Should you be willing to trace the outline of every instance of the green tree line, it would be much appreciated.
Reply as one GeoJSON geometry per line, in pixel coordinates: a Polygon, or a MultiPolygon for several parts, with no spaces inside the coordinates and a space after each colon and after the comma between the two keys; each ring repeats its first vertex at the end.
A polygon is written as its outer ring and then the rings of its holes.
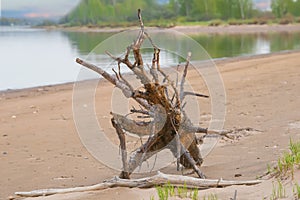
{"type": "Polygon", "coordinates": [[[271,2],[271,6],[272,12],[277,18],[281,18],[289,14],[290,15],[298,17],[300,16],[300,0],[272,0],[271,2]]]}
{"type": "Polygon", "coordinates": [[[168,20],[197,21],[201,21],[215,19],[220,19],[225,20],[233,18],[238,19],[245,19],[253,17],[254,10],[252,0],[171,0],[163,2],[156,0],[82,0],[75,9],[70,12],[69,14],[62,18],[61,23],[72,23],[72,25],[112,23],[131,22],[136,21],[136,12],[139,7],[143,10],[143,16],[145,20],[168,20]]]}
{"type": "MultiPolygon", "coordinates": [[[[139,7],[143,10],[143,18],[148,21],[180,22],[195,21],[204,21],[218,19],[224,20],[239,19],[254,19],[261,12],[254,8],[253,0],[81,0],[80,2],[71,12],[61,19],[60,23],[72,25],[111,25],[116,24],[120,25],[125,23],[136,22],[136,12],[139,7]]],[[[272,15],[278,18],[283,18],[286,16],[300,16],[300,0],[271,0],[271,5],[272,15]]]]}

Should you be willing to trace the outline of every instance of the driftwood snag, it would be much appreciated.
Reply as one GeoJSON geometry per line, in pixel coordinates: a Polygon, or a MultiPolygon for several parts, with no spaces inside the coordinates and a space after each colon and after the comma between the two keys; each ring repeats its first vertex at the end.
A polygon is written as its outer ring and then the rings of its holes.
{"type": "Polygon", "coordinates": [[[185,91],[184,85],[188,70],[191,52],[188,52],[183,74],[180,83],[179,89],[174,85],[174,81],[170,80],[168,75],[161,69],[159,60],[160,50],[154,43],[151,38],[144,29],[144,26],[140,10],[138,10],[138,17],[140,25],[140,31],[135,41],[127,47],[124,58],[116,57],[107,51],[106,53],[118,63],[118,72],[114,70],[115,76],[111,75],[99,67],[77,58],[76,62],[98,73],[103,77],[122,91],[125,97],[134,99],[140,105],[140,109],[131,108],[131,114],[140,115],[139,118],[150,118],[152,121],[140,121],[129,119],[125,116],[120,115],[111,112],[112,116],[111,122],[119,137],[122,157],[123,170],[119,178],[129,178],[130,174],[145,161],[158,152],[164,149],[169,149],[177,160],[177,170],[180,164],[187,168],[192,168],[200,178],[205,178],[204,174],[199,169],[203,161],[197,144],[198,144],[195,133],[216,134],[226,135],[226,132],[210,131],[204,128],[194,126],[191,121],[187,116],[184,109],[185,99],[186,95],[195,95],[193,96],[208,98],[206,95],[185,91]],[[125,137],[127,132],[138,135],[148,136],[148,140],[138,148],[129,156],[129,160],[127,160],[126,146],[125,137]],[[151,67],[147,75],[141,52],[141,47],[145,39],[148,39],[152,45],[153,49],[153,57],[151,67]],[[134,73],[142,85],[138,89],[134,89],[132,85],[122,76],[121,69],[121,64],[124,65],[134,73]],[[134,61],[129,60],[130,53],[133,53],[134,61]]]}
{"type": "Polygon", "coordinates": [[[234,185],[251,185],[261,183],[259,180],[241,181],[228,181],[220,179],[204,179],[204,175],[199,168],[203,161],[198,146],[199,140],[194,133],[215,134],[231,138],[228,134],[234,133],[236,130],[227,131],[221,130],[211,130],[193,125],[184,110],[185,98],[188,95],[207,98],[209,96],[184,90],[184,85],[188,70],[191,53],[188,53],[183,75],[180,82],[179,90],[175,87],[174,83],[164,71],[160,68],[159,59],[160,50],[154,43],[148,34],[145,32],[140,10],[138,10],[138,17],[141,29],[136,40],[131,45],[127,47],[124,58],[115,57],[107,51],[108,55],[118,63],[118,72],[114,70],[116,76],[113,76],[101,68],[78,58],[76,60],[77,63],[96,72],[122,91],[125,97],[134,99],[140,105],[140,109],[133,108],[130,110],[131,114],[137,115],[137,119],[152,119],[149,121],[140,121],[131,119],[116,113],[111,113],[112,117],[111,122],[116,131],[120,142],[123,170],[119,176],[95,185],[89,186],[58,189],[44,189],[27,192],[17,192],[14,194],[25,197],[33,197],[74,192],[79,192],[97,190],[102,190],[114,187],[133,187],[146,188],[169,183],[173,185],[185,185],[189,188],[196,188],[201,189],[213,187],[222,187],[234,185]],[[179,165],[193,169],[200,178],[196,178],[185,176],[164,174],[160,172],[156,175],[139,179],[129,179],[131,173],[145,161],[163,149],[169,149],[177,160],[177,169],[180,169],[179,165]],[[129,155],[129,159],[127,159],[126,142],[126,133],[128,132],[143,137],[148,136],[147,141],[129,155]],[[153,57],[149,75],[147,75],[140,49],[142,44],[145,39],[149,40],[153,47],[153,57]],[[136,76],[140,81],[142,86],[135,90],[130,83],[122,76],[121,69],[121,63],[129,68],[136,76]],[[129,59],[129,54],[132,52],[134,56],[133,64],[129,59]]]}

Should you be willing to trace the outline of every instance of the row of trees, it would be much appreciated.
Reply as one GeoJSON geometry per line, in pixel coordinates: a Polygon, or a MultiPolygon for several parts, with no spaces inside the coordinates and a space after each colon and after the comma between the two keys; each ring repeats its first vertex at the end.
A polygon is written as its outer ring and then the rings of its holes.
{"type": "MultiPolygon", "coordinates": [[[[81,0],[78,6],[66,16],[62,18],[61,23],[70,23],[71,25],[94,24],[101,24],[131,22],[136,20],[136,11],[139,7],[143,9],[143,15],[146,20],[158,20],[162,19],[165,21],[201,21],[215,19],[220,19],[224,20],[233,19],[247,19],[256,17],[256,15],[260,12],[253,7],[253,0],[137,0],[81,0]]],[[[281,18],[287,15],[300,16],[300,0],[271,0],[271,7],[274,17],[281,18]]]]}
{"type": "Polygon", "coordinates": [[[253,4],[251,0],[192,0],[188,1],[182,0],[170,0],[169,3],[173,9],[177,15],[185,16],[193,20],[198,20],[221,19],[225,19],[225,20],[230,18],[243,19],[252,17],[254,11],[253,4]]]}
{"type": "Polygon", "coordinates": [[[300,0],[272,0],[271,6],[273,14],[278,18],[284,17],[285,15],[289,14],[293,16],[300,16],[300,0]]]}
{"type": "Polygon", "coordinates": [[[63,23],[73,22],[80,24],[96,24],[100,22],[128,22],[136,20],[136,9],[141,8],[144,10],[143,15],[146,20],[158,20],[160,19],[169,20],[181,19],[185,21],[194,21],[216,19],[224,19],[224,20],[232,18],[240,19],[244,19],[253,17],[254,10],[252,0],[170,0],[166,1],[158,0],[141,0],[137,1],[133,0],[82,0],[78,6],[60,21],[63,23]]]}

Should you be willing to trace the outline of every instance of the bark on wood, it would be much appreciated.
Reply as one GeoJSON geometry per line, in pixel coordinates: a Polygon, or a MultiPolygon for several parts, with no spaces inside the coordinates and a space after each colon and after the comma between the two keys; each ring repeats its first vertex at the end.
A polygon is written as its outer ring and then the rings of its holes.
{"type": "Polygon", "coordinates": [[[199,168],[203,161],[198,145],[198,139],[195,133],[211,134],[215,134],[227,137],[236,130],[224,131],[226,130],[211,130],[193,125],[191,121],[187,116],[184,109],[185,104],[184,100],[185,96],[190,95],[208,98],[209,96],[194,92],[185,91],[184,85],[188,70],[191,53],[188,53],[187,59],[180,85],[180,89],[178,92],[177,85],[178,81],[176,79],[176,85],[163,70],[160,66],[160,49],[152,40],[148,33],[145,31],[140,9],[138,15],[139,23],[141,28],[136,40],[130,45],[126,49],[124,58],[116,57],[110,53],[106,52],[109,56],[117,62],[118,72],[114,70],[115,76],[111,75],[101,68],[78,58],[77,57],[76,62],[89,69],[93,70],[122,91],[125,97],[134,99],[140,105],[140,109],[131,108],[131,114],[140,114],[136,118],[143,119],[147,118],[151,121],[137,121],[115,113],[111,113],[112,117],[111,122],[117,133],[120,141],[123,169],[119,177],[91,186],[60,189],[53,189],[37,190],[29,192],[16,192],[16,195],[27,197],[41,196],[61,193],[76,192],[95,190],[101,190],[113,187],[136,187],[143,188],[170,183],[174,185],[185,185],[191,188],[223,187],[233,185],[251,185],[261,183],[257,180],[251,181],[227,181],[220,179],[202,179],[205,177],[199,168]],[[164,174],[160,172],[155,176],[138,179],[133,179],[129,180],[130,174],[145,161],[163,149],[169,149],[177,159],[179,168],[179,163],[185,167],[194,169],[199,178],[164,174]],[[148,137],[147,141],[129,155],[129,159],[127,159],[126,143],[126,131],[141,137],[148,137]],[[145,39],[149,40],[153,47],[153,57],[150,69],[150,78],[146,73],[143,59],[141,53],[141,47],[145,39]],[[121,63],[131,70],[140,81],[142,86],[138,89],[134,89],[132,85],[122,76],[121,69],[121,63]],[[134,60],[133,64],[129,59],[130,53],[133,53],[134,60]],[[158,81],[162,78],[162,82],[158,81]]]}
{"type": "Polygon", "coordinates": [[[136,121],[112,112],[113,118],[112,122],[120,139],[120,143],[121,149],[126,149],[124,132],[128,132],[142,137],[147,136],[148,140],[138,148],[132,152],[127,162],[126,155],[122,152],[123,167],[124,169],[120,177],[126,177],[132,173],[143,162],[158,152],[164,149],[170,149],[173,154],[177,159],[177,169],[179,169],[179,163],[185,167],[193,168],[200,178],[205,177],[199,168],[203,161],[200,151],[197,145],[198,142],[195,133],[216,134],[227,136],[230,131],[225,131],[211,130],[193,125],[185,113],[184,108],[186,102],[183,102],[186,95],[190,95],[208,98],[208,96],[193,92],[185,91],[184,85],[185,83],[191,56],[191,52],[188,53],[180,86],[180,91],[175,87],[174,83],[160,66],[160,50],[145,30],[140,10],[138,10],[138,16],[140,27],[141,28],[135,41],[130,45],[126,49],[124,58],[116,57],[107,51],[107,54],[118,63],[118,72],[114,71],[116,76],[112,76],[99,67],[77,58],[76,62],[98,73],[111,83],[120,89],[127,98],[132,98],[139,104],[142,109],[138,110],[132,108],[131,112],[135,114],[143,114],[137,118],[142,119],[148,118],[151,121],[136,121]],[[149,40],[153,47],[153,57],[150,69],[150,78],[145,71],[144,64],[141,52],[141,47],[145,39],[149,40]],[[133,89],[130,83],[122,77],[120,63],[122,63],[134,73],[141,83],[140,89],[133,89]],[[130,53],[133,53],[134,60],[133,64],[129,59],[130,53]],[[160,78],[162,78],[163,82],[159,82],[160,78]],[[171,99],[169,95],[174,95],[171,99]]]}
{"type": "Polygon", "coordinates": [[[116,177],[110,180],[105,181],[101,183],[89,186],[78,187],[70,188],[50,189],[46,189],[36,190],[28,192],[16,192],[15,194],[19,196],[26,197],[34,197],[50,195],[67,193],[88,191],[103,190],[109,188],[118,187],[141,188],[148,188],[169,183],[176,186],[180,186],[185,185],[189,188],[193,188],[204,189],[214,187],[225,187],[235,185],[254,185],[263,182],[259,180],[239,181],[231,181],[220,179],[201,179],[192,177],[177,175],[170,175],[159,172],[155,176],[138,179],[123,179],[116,177]]]}

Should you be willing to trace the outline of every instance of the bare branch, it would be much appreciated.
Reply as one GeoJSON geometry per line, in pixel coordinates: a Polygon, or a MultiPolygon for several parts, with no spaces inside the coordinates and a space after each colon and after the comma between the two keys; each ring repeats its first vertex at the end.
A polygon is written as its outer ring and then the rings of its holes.
{"type": "Polygon", "coordinates": [[[120,61],[118,64],[118,74],[120,79],[129,87],[131,91],[134,91],[134,89],[128,81],[124,78],[123,77],[121,73],[120,61]]]}
{"type": "Polygon", "coordinates": [[[127,158],[127,152],[126,147],[125,134],[122,129],[120,125],[112,117],[111,122],[112,124],[114,128],[115,128],[118,135],[120,141],[121,153],[122,157],[123,169],[120,175],[120,178],[129,179],[128,167],[127,158]]]}
{"type": "Polygon", "coordinates": [[[121,89],[123,93],[127,98],[131,97],[133,93],[132,92],[130,88],[126,85],[118,80],[114,77],[112,76],[102,69],[94,65],[82,60],[78,58],[76,60],[77,63],[90,69],[96,72],[102,76],[104,78],[120,89],[121,89]]]}
{"type": "Polygon", "coordinates": [[[186,98],[184,97],[189,95],[198,97],[209,98],[209,96],[207,95],[202,94],[198,93],[196,93],[187,91],[183,93],[183,99],[186,98]]]}
{"type": "Polygon", "coordinates": [[[130,69],[134,68],[133,67],[133,64],[127,59],[123,59],[119,57],[117,57],[111,54],[109,51],[105,51],[106,54],[114,60],[118,62],[119,64],[119,62],[124,64],[130,69]]]}
{"type": "Polygon", "coordinates": [[[180,87],[180,99],[181,103],[184,97],[184,87],[185,81],[187,74],[187,72],[191,56],[191,52],[188,52],[187,58],[186,59],[186,63],[182,77],[180,87]]]}
{"type": "Polygon", "coordinates": [[[143,114],[148,116],[152,116],[153,118],[154,114],[148,111],[144,110],[138,110],[133,107],[130,111],[130,112],[134,113],[138,113],[143,114]]]}
{"type": "Polygon", "coordinates": [[[151,177],[136,179],[121,179],[117,177],[110,180],[107,180],[101,183],[89,186],[78,187],[70,188],[44,189],[27,192],[16,192],[15,194],[19,196],[26,197],[34,197],[51,195],[68,193],[89,191],[102,190],[115,187],[143,188],[147,188],[152,187],[159,185],[163,185],[169,183],[173,185],[178,185],[176,186],[185,185],[189,188],[196,188],[201,189],[205,188],[226,187],[234,185],[254,185],[258,184],[262,182],[261,180],[256,180],[234,181],[219,179],[201,179],[197,178],[178,175],[170,175],[159,172],[157,174],[151,177]]]}
{"type": "Polygon", "coordinates": [[[147,76],[144,71],[138,68],[131,64],[129,60],[124,59],[117,57],[116,57],[110,53],[111,52],[106,51],[106,54],[116,61],[119,62],[123,63],[127,65],[129,69],[131,69],[137,77],[137,78],[141,80],[142,84],[147,84],[151,82],[149,78],[147,76]]]}

